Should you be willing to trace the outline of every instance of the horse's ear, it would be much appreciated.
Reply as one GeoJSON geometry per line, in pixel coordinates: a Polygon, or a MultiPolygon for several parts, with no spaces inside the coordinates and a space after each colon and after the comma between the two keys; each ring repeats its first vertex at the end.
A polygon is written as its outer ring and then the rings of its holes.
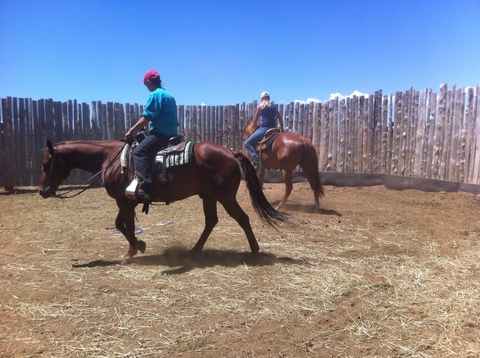
{"type": "Polygon", "coordinates": [[[54,153],[54,149],[52,143],[48,138],[47,141],[47,147],[49,151],[49,152],[53,157],[54,153]]]}

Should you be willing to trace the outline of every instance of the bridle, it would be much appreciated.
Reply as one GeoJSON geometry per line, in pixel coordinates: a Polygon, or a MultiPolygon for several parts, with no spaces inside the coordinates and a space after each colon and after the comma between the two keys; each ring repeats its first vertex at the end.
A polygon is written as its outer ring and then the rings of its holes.
{"type": "Polygon", "coordinates": [[[61,194],[57,195],[56,194],[52,195],[51,182],[57,161],[59,160],[57,151],[55,147],[53,147],[53,150],[50,167],[46,174],[47,178],[44,186],[53,197],[61,199],[66,199],[75,197],[81,194],[85,191],[90,188],[97,183],[100,178],[101,174],[111,167],[111,166],[120,155],[124,148],[127,142],[125,142],[120,149],[116,154],[112,160],[108,163],[106,167],[102,169],[84,182],[82,185],[88,184],[91,180],[96,179],[86,187],[82,189],[77,193],[70,196],[66,195],[78,189],[72,189],[61,194]]]}

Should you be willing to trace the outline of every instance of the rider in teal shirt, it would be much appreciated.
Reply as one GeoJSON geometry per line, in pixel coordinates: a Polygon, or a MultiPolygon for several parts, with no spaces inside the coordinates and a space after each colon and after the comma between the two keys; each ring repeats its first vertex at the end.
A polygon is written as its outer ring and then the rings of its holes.
{"type": "Polygon", "coordinates": [[[162,148],[167,146],[170,138],[178,135],[178,122],[176,101],[172,95],[162,87],[160,76],[158,72],[154,70],[149,70],[145,75],[143,81],[150,93],[148,100],[141,118],[137,122],[125,135],[127,139],[135,134],[149,123],[150,125],[150,134],[138,145],[133,154],[133,158],[138,181],[138,187],[136,191],[136,197],[139,202],[148,202],[152,201],[153,178],[152,171],[152,163],[158,151],[162,148]]]}

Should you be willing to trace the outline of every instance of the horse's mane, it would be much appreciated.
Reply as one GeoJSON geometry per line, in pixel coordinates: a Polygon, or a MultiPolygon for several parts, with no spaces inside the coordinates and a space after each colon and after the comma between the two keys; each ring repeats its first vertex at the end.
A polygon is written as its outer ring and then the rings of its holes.
{"type": "Polygon", "coordinates": [[[79,143],[80,144],[91,144],[102,143],[121,142],[125,142],[125,140],[124,139],[121,139],[117,140],[65,140],[55,143],[58,144],[79,143]]]}
{"type": "Polygon", "coordinates": [[[251,125],[253,124],[253,120],[248,120],[245,125],[244,128],[245,129],[251,125]]]}
{"type": "Polygon", "coordinates": [[[117,143],[122,144],[126,142],[123,140],[72,140],[70,141],[61,141],[54,144],[55,146],[74,145],[86,145],[93,146],[104,147],[108,144],[117,143]]]}
{"type": "Polygon", "coordinates": [[[244,133],[248,135],[252,135],[255,130],[253,123],[253,120],[248,120],[245,125],[244,128],[244,133]]]}

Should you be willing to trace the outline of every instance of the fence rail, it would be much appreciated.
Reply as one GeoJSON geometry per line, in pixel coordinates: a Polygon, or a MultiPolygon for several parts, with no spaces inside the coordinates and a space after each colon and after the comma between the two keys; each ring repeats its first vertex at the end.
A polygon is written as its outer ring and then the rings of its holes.
{"type": "MultiPolygon", "coordinates": [[[[446,85],[441,85],[439,94],[427,89],[419,91],[413,89],[384,96],[380,90],[371,95],[337,98],[323,102],[279,104],[279,109],[283,114],[285,127],[311,139],[317,150],[320,171],[329,172],[390,174],[409,177],[435,179],[472,184],[480,184],[480,86],[448,89],[446,85]]],[[[42,151],[48,138],[55,142],[67,140],[114,140],[123,138],[125,131],[136,122],[143,111],[143,105],[94,101],[90,105],[72,100],[60,102],[49,99],[34,100],[26,98],[1,98],[0,145],[0,187],[7,187],[36,185],[41,171],[42,151]]],[[[243,129],[247,121],[252,119],[258,104],[254,102],[223,106],[178,106],[179,130],[188,139],[196,141],[212,141],[234,150],[243,151],[244,134],[243,129]]],[[[90,176],[86,173],[74,172],[66,184],[80,184],[90,176]]]]}

